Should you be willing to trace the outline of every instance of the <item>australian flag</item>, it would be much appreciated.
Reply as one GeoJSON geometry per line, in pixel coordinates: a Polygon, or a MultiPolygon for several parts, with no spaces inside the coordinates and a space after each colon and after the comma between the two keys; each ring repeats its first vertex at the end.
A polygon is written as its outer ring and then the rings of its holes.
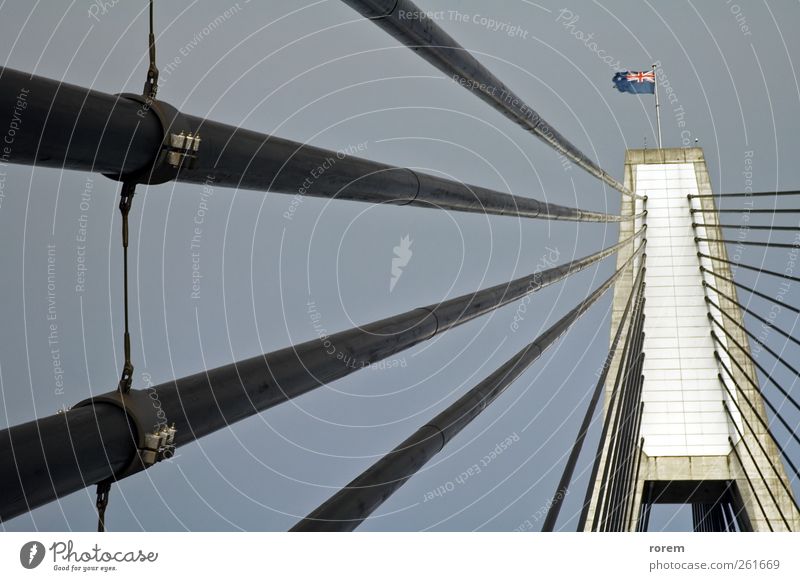
{"type": "Polygon", "coordinates": [[[625,92],[637,94],[654,94],[655,90],[655,71],[624,71],[622,72],[617,72],[612,79],[616,89],[621,92],[625,92]]]}

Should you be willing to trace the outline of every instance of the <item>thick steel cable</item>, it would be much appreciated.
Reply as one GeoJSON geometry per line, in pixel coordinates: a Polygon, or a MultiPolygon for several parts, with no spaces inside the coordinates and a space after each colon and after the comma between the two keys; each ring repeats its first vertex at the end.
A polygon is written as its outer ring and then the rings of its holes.
{"type": "MultiPolygon", "coordinates": [[[[141,390],[132,390],[125,395],[126,401],[141,402],[141,414],[156,413],[148,402],[158,398],[161,405],[159,410],[175,427],[174,446],[179,447],[339,379],[537,291],[591,265],[616,252],[644,233],[644,228],[639,233],[597,253],[581,259],[439,303],[415,309],[363,325],[307,341],[141,390]]],[[[41,418],[0,431],[0,519],[6,520],[60,497],[111,477],[119,478],[137,457],[135,442],[140,428],[133,438],[122,404],[118,405],[119,391],[97,395],[62,413],[41,418]],[[69,439],[79,436],[84,440],[99,439],[103,444],[74,448],[69,439]],[[47,458],[66,458],[75,459],[54,465],[47,458]],[[53,480],[40,478],[49,471],[53,480]]],[[[147,426],[151,420],[144,416],[140,425],[147,426]]]]}
{"type": "MultiPolygon", "coordinates": [[[[377,204],[421,207],[504,216],[554,220],[571,220],[600,222],[633,220],[634,216],[621,216],[567,207],[386,164],[258,132],[183,113],[167,103],[153,100],[149,95],[112,95],[0,66],[0,110],[13,110],[19,90],[30,90],[32,96],[25,111],[26,131],[16,133],[13,156],[7,161],[25,165],[99,173],[123,181],[157,184],[173,181],[218,187],[377,204]]],[[[292,218],[292,210],[283,217],[292,218]]]]}
{"type": "Polygon", "coordinates": [[[474,94],[500,113],[553,148],[589,173],[626,196],[645,199],[627,188],[602,169],[549,124],[463,47],[410,0],[343,0],[349,6],[374,23],[467,90],[474,94]],[[415,14],[417,18],[404,18],[401,14],[415,14]]]}
{"type": "Polygon", "coordinates": [[[472,422],[492,403],[562,335],[611,288],[644,246],[642,245],[624,264],[585,299],[534,340],[465,394],[365,471],[294,526],[291,531],[352,531],[434,456],[442,450],[461,430],[472,422]]]}

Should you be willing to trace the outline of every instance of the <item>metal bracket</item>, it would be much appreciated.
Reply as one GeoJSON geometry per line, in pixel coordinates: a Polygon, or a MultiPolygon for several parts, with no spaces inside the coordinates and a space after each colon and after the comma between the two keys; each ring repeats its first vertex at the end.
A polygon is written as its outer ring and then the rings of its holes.
{"type": "Polygon", "coordinates": [[[193,167],[198,155],[201,141],[199,134],[190,127],[185,116],[168,103],[133,93],[124,93],[116,96],[135,101],[141,105],[141,111],[152,111],[156,116],[162,128],[162,143],[152,162],[140,170],[120,175],[104,174],[108,177],[117,181],[150,184],[161,184],[174,180],[182,167],[193,167]]]}
{"type": "Polygon", "coordinates": [[[171,166],[178,169],[188,161],[188,167],[192,167],[197,157],[201,140],[199,135],[186,134],[182,130],[180,134],[170,133],[169,146],[167,149],[167,163],[171,166]]]}
{"type": "Polygon", "coordinates": [[[173,457],[175,452],[175,435],[177,431],[173,425],[168,426],[165,420],[159,415],[153,399],[149,396],[147,390],[132,390],[124,393],[116,390],[111,392],[93,397],[75,404],[72,408],[91,406],[99,403],[113,405],[121,409],[126,414],[135,433],[137,452],[130,464],[114,475],[112,479],[116,480],[121,479],[148,468],[159,461],[173,457]]]}

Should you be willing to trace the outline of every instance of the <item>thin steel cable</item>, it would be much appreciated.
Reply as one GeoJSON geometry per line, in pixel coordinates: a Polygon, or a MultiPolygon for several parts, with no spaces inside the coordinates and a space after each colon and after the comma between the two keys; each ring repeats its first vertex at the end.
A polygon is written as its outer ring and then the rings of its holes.
{"type": "Polygon", "coordinates": [[[786,527],[791,533],[791,528],[783,513],[771,487],[764,475],[752,451],[743,434],[734,420],[727,403],[723,400],[723,406],[740,439],[752,461],[769,494],[770,497],[786,527]]]}
{"type": "Polygon", "coordinates": [[[751,489],[753,495],[756,500],[758,505],[771,532],[775,532],[769,518],[768,518],[764,508],[747,471],[745,468],[739,453],[734,444],[731,437],[729,435],[728,440],[734,454],[741,467],[745,477],[751,489]]]}

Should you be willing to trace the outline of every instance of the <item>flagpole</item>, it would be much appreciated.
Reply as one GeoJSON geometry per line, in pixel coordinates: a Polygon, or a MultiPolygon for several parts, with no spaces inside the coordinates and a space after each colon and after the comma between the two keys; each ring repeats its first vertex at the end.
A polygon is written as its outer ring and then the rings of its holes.
{"type": "Polygon", "coordinates": [[[654,75],[654,83],[655,103],[657,123],[657,136],[658,146],[660,150],[662,147],[661,124],[660,119],[660,107],[658,93],[658,86],[656,74],[656,64],[652,64],[652,68],[654,75]]]}

